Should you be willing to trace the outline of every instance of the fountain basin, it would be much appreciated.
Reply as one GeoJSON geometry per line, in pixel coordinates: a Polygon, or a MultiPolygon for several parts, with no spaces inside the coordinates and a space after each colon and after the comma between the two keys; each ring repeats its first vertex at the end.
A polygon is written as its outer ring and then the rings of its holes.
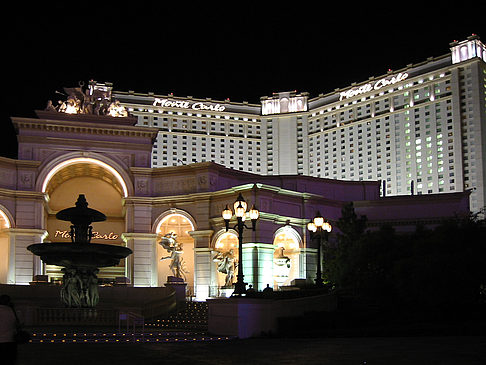
{"type": "Polygon", "coordinates": [[[40,257],[43,262],[47,264],[61,266],[68,268],[78,268],[91,269],[105,267],[115,266],[119,264],[120,260],[125,258],[132,253],[131,249],[125,247],[105,244],[97,244],[75,243],[69,242],[67,243],[41,243],[29,245],[27,249],[34,254],[40,257]]]}

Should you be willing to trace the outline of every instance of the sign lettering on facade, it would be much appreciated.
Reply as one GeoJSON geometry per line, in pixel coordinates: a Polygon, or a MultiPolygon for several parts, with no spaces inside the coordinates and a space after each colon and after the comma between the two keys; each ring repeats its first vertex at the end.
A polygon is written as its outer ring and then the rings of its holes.
{"type": "Polygon", "coordinates": [[[157,106],[173,108],[190,109],[201,111],[211,111],[222,112],[225,110],[225,106],[220,104],[216,104],[199,102],[195,102],[184,100],[171,100],[167,99],[155,98],[152,106],[157,106]]]}
{"type": "Polygon", "coordinates": [[[353,88],[346,91],[340,93],[340,100],[347,99],[359,95],[370,92],[374,90],[378,90],[384,87],[392,85],[397,83],[403,81],[409,77],[408,73],[399,73],[389,78],[384,78],[379,80],[374,83],[368,83],[359,87],[353,88]]]}
{"type": "MultiPolygon", "coordinates": [[[[98,232],[94,231],[91,233],[93,234],[92,239],[111,240],[115,240],[119,238],[119,235],[118,235],[113,232],[111,232],[107,234],[102,234],[98,232]]],[[[56,230],[54,237],[59,237],[65,239],[70,239],[70,232],[67,230],[56,230]]]]}

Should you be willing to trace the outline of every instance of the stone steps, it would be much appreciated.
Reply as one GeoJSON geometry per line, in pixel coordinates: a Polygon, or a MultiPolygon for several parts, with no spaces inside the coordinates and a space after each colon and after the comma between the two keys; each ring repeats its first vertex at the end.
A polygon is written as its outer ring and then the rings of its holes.
{"type": "Polygon", "coordinates": [[[157,318],[146,322],[145,326],[150,329],[186,329],[207,331],[208,322],[208,306],[206,302],[186,302],[177,312],[170,315],[166,318],[157,318]]]}
{"type": "Polygon", "coordinates": [[[73,332],[61,331],[37,331],[32,331],[30,343],[147,343],[145,342],[158,343],[178,342],[181,343],[188,342],[211,341],[220,341],[232,339],[226,336],[211,336],[204,332],[188,331],[142,331],[136,332],[100,331],[77,331],[73,332]]]}

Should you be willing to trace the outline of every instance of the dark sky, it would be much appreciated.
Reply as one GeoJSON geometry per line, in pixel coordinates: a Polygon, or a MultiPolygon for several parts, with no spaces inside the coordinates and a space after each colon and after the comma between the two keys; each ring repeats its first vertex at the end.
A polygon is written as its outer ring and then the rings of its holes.
{"type": "Polygon", "coordinates": [[[486,26],[478,10],[476,15],[473,9],[443,8],[439,10],[374,5],[361,8],[346,2],[329,9],[321,3],[300,2],[291,7],[279,2],[228,2],[197,5],[186,2],[175,5],[165,1],[112,3],[100,2],[63,5],[32,5],[21,2],[3,11],[5,21],[1,25],[1,35],[3,74],[0,155],[16,158],[15,134],[10,121],[11,116],[34,117],[34,110],[43,109],[48,100],[58,101],[57,91],[93,80],[113,82],[115,90],[186,96],[258,103],[261,96],[270,96],[273,92],[294,90],[309,92],[311,97],[386,73],[388,69],[400,69],[410,63],[418,63],[432,56],[440,56],[449,52],[449,43],[454,40],[462,40],[473,33],[486,38],[486,26]]]}

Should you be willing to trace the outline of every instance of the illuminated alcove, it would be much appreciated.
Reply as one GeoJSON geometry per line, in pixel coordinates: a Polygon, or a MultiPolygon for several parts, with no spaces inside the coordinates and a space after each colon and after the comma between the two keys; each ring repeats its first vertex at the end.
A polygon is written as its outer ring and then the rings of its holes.
{"type": "Polygon", "coordinates": [[[7,283],[8,272],[9,268],[9,238],[7,232],[11,225],[10,221],[5,211],[0,206],[0,283],[4,284],[7,283]]]}
{"type": "MultiPolygon", "coordinates": [[[[216,266],[221,263],[216,257],[216,255],[220,254],[219,257],[221,258],[226,255],[230,255],[234,260],[234,273],[233,284],[236,280],[237,270],[237,265],[239,257],[238,246],[238,237],[236,233],[231,230],[227,232],[224,231],[217,236],[214,246],[214,250],[212,256],[216,266]]],[[[217,284],[218,288],[224,287],[226,282],[226,274],[219,271],[217,271],[217,284]]]]}
{"type": "Polygon", "coordinates": [[[300,266],[299,260],[301,240],[300,236],[296,230],[289,226],[285,226],[276,231],[274,238],[274,244],[276,247],[274,254],[274,265],[273,269],[274,275],[274,287],[277,288],[280,286],[286,286],[290,285],[292,280],[295,279],[300,278],[300,266]]]}
{"type": "Polygon", "coordinates": [[[181,244],[183,263],[183,267],[185,270],[185,280],[187,284],[188,295],[192,295],[194,288],[194,240],[188,233],[195,230],[194,224],[186,213],[169,213],[163,216],[156,228],[157,238],[157,246],[156,250],[158,263],[157,268],[159,286],[163,286],[167,281],[167,276],[174,276],[170,267],[171,261],[170,252],[159,244],[161,238],[165,235],[171,233],[175,233],[177,243],[181,244]]]}
{"type": "MultiPolygon", "coordinates": [[[[45,191],[49,197],[46,215],[46,224],[48,235],[46,241],[57,242],[64,242],[69,241],[70,222],[57,220],[54,214],[63,209],[74,206],[79,195],[84,194],[90,208],[101,211],[107,217],[106,221],[93,223],[93,234],[92,243],[98,243],[118,245],[124,245],[120,235],[125,231],[125,213],[123,208],[122,199],[124,195],[124,187],[120,181],[113,173],[103,166],[95,163],[85,162],[79,162],[65,165],[51,175],[45,187],[45,191]]],[[[126,277],[125,260],[121,260],[120,264],[115,267],[101,268],[98,277],[101,281],[112,281],[117,277],[126,277]]],[[[45,272],[48,276],[50,281],[62,278],[61,268],[54,265],[45,265],[45,272]]]]}

